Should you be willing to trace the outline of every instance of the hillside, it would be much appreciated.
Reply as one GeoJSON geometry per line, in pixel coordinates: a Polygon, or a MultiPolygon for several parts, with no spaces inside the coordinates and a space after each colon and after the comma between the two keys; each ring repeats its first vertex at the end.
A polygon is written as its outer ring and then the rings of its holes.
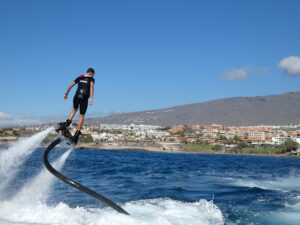
{"type": "Polygon", "coordinates": [[[115,114],[105,117],[93,118],[87,119],[86,123],[91,125],[108,124],[145,124],[167,126],[175,125],[206,124],[220,124],[236,126],[247,125],[245,126],[258,125],[275,125],[296,124],[300,124],[300,92],[291,92],[280,95],[276,95],[252,97],[241,97],[227,98],[200,103],[177,106],[165,109],[142,111],[138,112],[115,114]]]}

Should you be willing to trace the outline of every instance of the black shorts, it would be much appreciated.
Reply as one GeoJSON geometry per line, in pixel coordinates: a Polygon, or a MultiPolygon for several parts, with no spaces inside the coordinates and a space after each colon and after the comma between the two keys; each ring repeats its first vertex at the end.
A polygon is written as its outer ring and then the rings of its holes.
{"type": "Polygon", "coordinates": [[[73,99],[73,107],[76,109],[78,109],[79,105],[80,107],[80,114],[85,114],[87,109],[88,103],[88,98],[81,98],[80,95],[75,95],[73,99]]]}

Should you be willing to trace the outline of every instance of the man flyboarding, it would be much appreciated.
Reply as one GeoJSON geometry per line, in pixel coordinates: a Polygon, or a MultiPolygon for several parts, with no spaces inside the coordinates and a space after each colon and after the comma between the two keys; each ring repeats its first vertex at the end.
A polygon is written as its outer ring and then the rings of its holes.
{"type": "Polygon", "coordinates": [[[94,69],[93,68],[89,68],[86,73],[86,74],[80,76],[75,79],[68,88],[64,96],[65,101],[68,97],[68,94],[74,85],[78,84],[78,87],[73,99],[73,109],[70,114],[69,118],[64,122],[60,122],[59,125],[60,127],[56,130],[65,132],[64,131],[72,122],[73,119],[79,107],[80,113],[78,122],[78,126],[76,131],[74,135],[70,137],[72,141],[76,144],[77,144],[79,137],[81,134],[81,129],[84,121],[84,117],[88,106],[88,101],[90,97],[90,99],[89,104],[92,105],[93,103],[94,89],[94,85],[95,81],[93,77],[95,73],[94,69]]]}

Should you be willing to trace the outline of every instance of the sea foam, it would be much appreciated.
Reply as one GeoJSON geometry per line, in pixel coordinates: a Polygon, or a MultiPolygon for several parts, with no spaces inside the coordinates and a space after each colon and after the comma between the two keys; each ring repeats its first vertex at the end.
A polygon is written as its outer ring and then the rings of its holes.
{"type": "Polygon", "coordinates": [[[81,225],[181,225],[185,224],[194,225],[198,224],[207,225],[219,225],[224,224],[222,213],[219,208],[210,201],[203,200],[193,203],[186,203],[170,199],[154,199],[150,200],[141,200],[127,203],[121,206],[131,214],[131,216],[120,214],[109,208],[86,208],[80,207],[72,208],[64,203],[60,203],[55,206],[49,206],[44,203],[24,205],[17,210],[6,217],[1,219],[9,224],[9,220],[13,224],[34,224],[38,225],[42,224],[81,225]]]}

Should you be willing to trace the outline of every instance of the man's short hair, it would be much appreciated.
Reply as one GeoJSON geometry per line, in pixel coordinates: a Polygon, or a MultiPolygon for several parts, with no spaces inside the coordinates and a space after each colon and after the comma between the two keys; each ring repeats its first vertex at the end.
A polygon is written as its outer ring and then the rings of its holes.
{"type": "Polygon", "coordinates": [[[93,68],[89,68],[87,69],[87,73],[93,72],[91,73],[95,74],[95,72],[93,68]]]}

